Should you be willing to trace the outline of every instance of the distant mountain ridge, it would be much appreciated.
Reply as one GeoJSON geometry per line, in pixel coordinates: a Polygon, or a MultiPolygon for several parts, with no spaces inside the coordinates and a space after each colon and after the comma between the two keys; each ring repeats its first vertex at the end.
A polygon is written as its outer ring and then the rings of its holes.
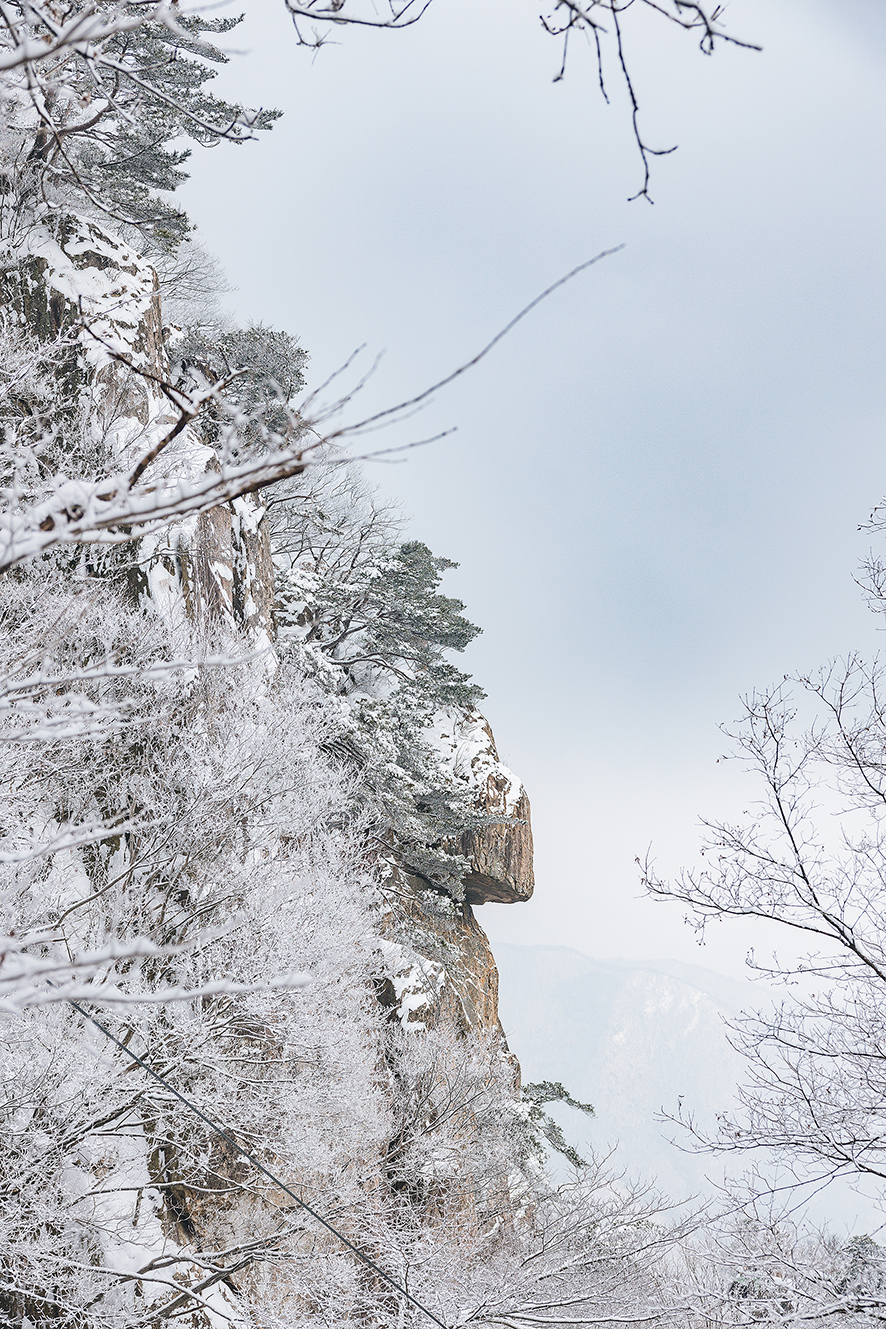
{"type": "Polygon", "coordinates": [[[500,1015],[511,1046],[520,1059],[525,1080],[561,1079],[574,1097],[595,1105],[595,1119],[578,1121],[566,1110],[559,1117],[569,1135],[599,1151],[618,1145],[622,1167],[653,1178],[675,1198],[709,1188],[704,1177],[719,1169],[715,1159],[684,1153],[666,1142],[656,1113],[675,1110],[681,1095],[706,1122],[733,1103],[742,1060],[727,1042],[723,1019],[753,1007],[754,986],[678,961],[597,961],[565,947],[499,945],[495,952],[500,974],[500,1015]]]}
{"type": "MultiPolygon", "coordinates": [[[[560,1080],[574,1098],[594,1105],[593,1120],[564,1108],[554,1112],[571,1142],[602,1153],[617,1146],[614,1162],[633,1176],[651,1179],[674,1200],[711,1193],[724,1172],[722,1159],[677,1147],[680,1130],[656,1118],[675,1112],[681,1099],[702,1125],[713,1129],[717,1113],[732,1107],[745,1070],[744,1060],[728,1042],[726,1020],[766,1005],[773,995],[768,988],[674,960],[595,960],[567,947],[498,944],[495,949],[500,978],[499,1012],[510,1046],[519,1058],[525,1081],[560,1080]]],[[[879,1226],[866,1201],[844,1186],[830,1189],[810,1209],[811,1217],[837,1225],[879,1226]]]]}

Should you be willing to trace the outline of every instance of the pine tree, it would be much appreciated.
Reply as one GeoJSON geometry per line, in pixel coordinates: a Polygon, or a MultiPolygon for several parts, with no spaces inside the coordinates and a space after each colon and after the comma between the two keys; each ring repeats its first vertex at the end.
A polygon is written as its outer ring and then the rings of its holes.
{"type": "Polygon", "coordinates": [[[11,4],[0,47],[12,65],[0,78],[3,95],[0,116],[0,170],[3,230],[9,235],[35,215],[71,207],[90,208],[153,234],[156,243],[173,248],[190,230],[186,215],[164,198],[187,178],[184,167],[190,154],[182,139],[208,145],[223,139],[237,144],[270,127],[278,112],[249,110],[213,95],[205,86],[228,57],[208,38],[227,34],[240,20],[232,18],[209,19],[172,10],[166,17],[146,17],[144,6],[102,0],[96,5],[71,6],[64,16],[69,27],[81,19],[89,31],[106,17],[108,34],[99,40],[74,42],[56,47],[58,23],[30,6],[11,4]],[[38,49],[46,42],[49,56],[22,64],[13,63],[20,49],[38,49]]]}
{"type": "Polygon", "coordinates": [[[377,830],[406,869],[459,898],[467,862],[451,847],[464,831],[487,820],[476,804],[476,791],[454,780],[442,766],[431,729],[436,717],[450,710],[471,711],[483,696],[482,689],[446,657],[449,651],[463,651],[480,630],[464,616],[464,603],[439,591],[442,575],[457,565],[417,541],[402,542],[397,514],[381,505],[356,472],[332,465],[315,469],[313,481],[292,484],[270,497],[271,538],[277,570],[277,611],[282,639],[333,693],[346,700],[334,751],[361,772],[363,795],[372,808],[377,830]]]}
{"type": "Polygon", "coordinates": [[[299,426],[295,412],[296,398],[305,385],[305,369],[309,356],[295,335],[261,324],[248,324],[244,329],[211,324],[191,325],[170,337],[169,349],[173,375],[184,388],[197,391],[226,381],[222,403],[203,424],[204,435],[227,454],[238,455],[245,446],[252,449],[275,446],[290,440],[299,426]]]}

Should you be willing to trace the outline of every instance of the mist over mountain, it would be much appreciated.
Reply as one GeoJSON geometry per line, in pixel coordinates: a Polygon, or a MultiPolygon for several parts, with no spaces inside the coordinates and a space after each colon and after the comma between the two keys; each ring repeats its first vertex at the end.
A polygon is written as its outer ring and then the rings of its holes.
{"type": "MultiPolygon", "coordinates": [[[[744,1060],[729,1043],[727,1021],[775,999],[764,985],[737,980],[705,968],[671,960],[595,960],[567,947],[498,944],[495,951],[500,977],[500,1015],[510,1046],[520,1060],[525,1082],[561,1081],[575,1099],[594,1105],[593,1119],[561,1107],[554,1112],[569,1140],[579,1148],[602,1152],[615,1148],[619,1167],[630,1175],[648,1177],[675,1200],[712,1194],[725,1175],[723,1159],[691,1151],[684,1132],[661,1117],[675,1114],[681,1101],[702,1127],[714,1128],[716,1114],[735,1107],[737,1088],[745,1072],[744,1060]]],[[[883,1219],[868,1201],[846,1186],[833,1186],[807,1203],[810,1219],[860,1231],[876,1229],[883,1219]]]]}

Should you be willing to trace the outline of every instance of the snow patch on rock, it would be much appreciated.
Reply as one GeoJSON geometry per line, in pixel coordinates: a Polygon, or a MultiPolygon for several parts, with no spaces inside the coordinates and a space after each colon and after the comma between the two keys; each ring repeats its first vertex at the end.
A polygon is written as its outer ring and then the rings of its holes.
{"type": "Polygon", "coordinates": [[[520,779],[499,759],[493,735],[487,721],[476,708],[467,709],[447,708],[436,713],[428,730],[428,739],[440,754],[440,765],[451,779],[474,788],[484,811],[505,816],[516,816],[517,806],[525,791],[520,779]]]}
{"type": "Polygon", "coordinates": [[[389,939],[382,939],[380,943],[384,962],[384,976],[391,982],[395,996],[395,1010],[402,1027],[410,1030],[427,1029],[426,1022],[417,1017],[419,1013],[438,1001],[447,979],[446,972],[443,965],[407,949],[402,943],[389,939]]]}

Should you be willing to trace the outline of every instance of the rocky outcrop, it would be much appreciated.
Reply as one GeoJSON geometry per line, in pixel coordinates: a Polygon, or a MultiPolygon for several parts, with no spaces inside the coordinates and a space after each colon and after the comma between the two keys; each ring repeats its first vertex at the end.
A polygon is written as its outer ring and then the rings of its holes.
{"type": "Polygon", "coordinates": [[[521,781],[499,760],[492,729],[477,709],[461,710],[451,708],[440,713],[434,727],[433,739],[441,755],[441,764],[455,783],[467,786],[480,817],[479,824],[465,832],[456,844],[448,846],[471,861],[471,870],[463,879],[465,899],[472,906],[488,903],[516,903],[529,900],[534,890],[533,851],[529,800],[521,781]]]}
{"type": "Polygon", "coordinates": [[[255,637],[263,635],[269,641],[275,640],[277,634],[275,599],[274,568],[264,507],[250,496],[244,496],[233,501],[231,505],[235,556],[233,570],[234,613],[247,631],[255,637]]]}
{"type": "Polygon", "coordinates": [[[498,1017],[498,973],[488,941],[469,904],[456,902],[444,894],[429,890],[423,881],[393,868],[388,883],[388,896],[396,899],[396,908],[388,915],[384,950],[385,972],[378,986],[380,999],[405,1028],[432,1028],[442,1024],[452,1024],[463,1036],[479,1033],[501,1032],[498,1017]]]}
{"type": "Polygon", "coordinates": [[[225,623],[246,631],[252,642],[260,647],[269,646],[277,636],[274,606],[274,573],[262,504],[248,495],[199,514],[193,522],[183,523],[177,538],[177,560],[184,601],[191,621],[225,623]]]}
{"type": "Polygon", "coordinates": [[[521,781],[499,760],[492,729],[478,710],[450,708],[437,714],[430,735],[450,783],[466,788],[478,815],[477,824],[445,848],[468,859],[471,869],[463,878],[464,899],[459,901],[391,863],[386,893],[395,904],[387,919],[384,949],[385,971],[376,984],[380,1000],[407,1030],[451,1026],[462,1036],[495,1037],[513,1072],[515,1089],[519,1089],[520,1065],[509,1053],[498,1015],[498,971],[485,933],[474,913],[474,906],[487,903],[515,903],[529,900],[534,888],[533,853],[529,800],[521,781]]]}
{"type": "Polygon", "coordinates": [[[168,403],[157,393],[153,381],[166,375],[166,361],[161,338],[159,286],[154,268],[120,239],[91,219],[70,215],[32,226],[5,258],[0,275],[0,295],[6,324],[18,323],[25,335],[55,348],[50,362],[62,390],[58,400],[62,413],[76,411],[83,403],[87,382],[90,422],[94,431],[108,437],[117,456],[134,446],[159,415],[172,417],[168,403]]]}
{"type": "Polygon", "coordinates": [[[179,565],[184,602],[193,621],[202,622],[208,619],[218,621],[231,620],[233,616],[233,575],[234,555],[230,509],[225,505],[200,513],[192,524],[194,533],[180,531],[177,544],[179,565]]]}
{"type": "Polygon", "coordinates": [[[464,879],[465,898],[470,906],[492,902],[513,903],[529,900],[534,889],[533,852],[529,799],[524,789],[514,806],[513,813],[478,829],[466,832],[461,838],[460,851],[471,861],[472,870],[464,879]]]}

